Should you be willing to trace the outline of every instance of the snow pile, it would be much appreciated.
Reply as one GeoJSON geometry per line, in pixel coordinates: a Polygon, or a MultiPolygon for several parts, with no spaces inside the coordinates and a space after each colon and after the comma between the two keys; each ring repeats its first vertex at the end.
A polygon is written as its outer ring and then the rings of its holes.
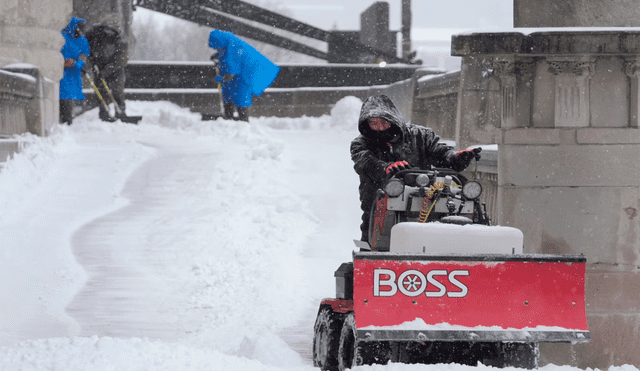
{"type": "Polygon", "coordinates": [[[250,121],[261,126],[267,126],[276,129],[299,130],[323,130],[350,131],[357,127],[360,110],[363,102],[358,98],[354,96],[347,96],[338,101],[332,109],[331,114],[318,117],[283,118],[271,117],[252,118],[250,121]]]}

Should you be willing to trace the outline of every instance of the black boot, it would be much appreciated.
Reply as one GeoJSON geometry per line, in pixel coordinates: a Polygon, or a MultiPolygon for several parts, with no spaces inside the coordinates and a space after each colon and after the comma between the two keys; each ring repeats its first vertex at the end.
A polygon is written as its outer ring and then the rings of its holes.
{"type": "Polygon", "coordinates": [[[114,122],[116,119],[110,116],[108,112],[106,110],[102,109],[100,109],[99,113],[99,117],[102,121],[109,122],[114,122]]]}
{"type": "Polygon", "coordinates": [[[238,116],[237,120],[242,121],[248,122],[249,121],[248,117],[248,107],[238,107],[238,116]]]}
{"type": "Polygon", "coordinates": [[[225,102],[224,104],[223,102],[224,114],[224,119],[229,120],[233,120],[234,118],[235,107],[233,103],[231,103],[225,102]]]}
{"type": "Polygon", "coordinates": [[[118,119],[122,119],[127,117],[126,112],[125,114],[126,107],[124,103],[118,103],[118,108],[116,111],[115,117],[118,119]]]}

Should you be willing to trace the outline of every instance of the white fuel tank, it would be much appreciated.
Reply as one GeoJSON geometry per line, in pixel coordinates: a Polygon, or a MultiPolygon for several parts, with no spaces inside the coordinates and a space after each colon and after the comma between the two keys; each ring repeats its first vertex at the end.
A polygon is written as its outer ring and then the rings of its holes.
{"type": "Polygon", "coordinates": [[[440,222],[428,223],[406,222],[397,224],[391,229],[390,252],[399,253],[405,253],[448,254],[523,254],[523,234],[518,228],[499,226],[489,226],[473,224],[462,225],[439,223],[440,222]]]}

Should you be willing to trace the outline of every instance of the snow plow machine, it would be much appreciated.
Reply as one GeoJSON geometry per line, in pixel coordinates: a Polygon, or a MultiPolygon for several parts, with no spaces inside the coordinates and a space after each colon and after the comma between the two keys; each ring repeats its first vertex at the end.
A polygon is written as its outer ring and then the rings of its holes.
{"type": "Polygon", "coordinates": [[[537,369],[540,356],[538,344],[542,342],[561,342],[582,343],[590,340],[585,311],[585,257],[581,255],[523,253],[523,235],[520,229],[491,225],[485,206],[478,200],[483,188],[480,183],[468,180],[461,174],[451,169],[434,169],[427,170],[404,170],[387,179],[378,194],[371,215],[369,243],[355,241],[359,251],[353,251],[353,262],[344,263],[335,271],[336,297],[322,300],[315,323],[313,342],[313,364],[323,370],[345,370],[359,365],[395,363],[455,363],[475,366],[479,362],[487,366],[537,369]]]}

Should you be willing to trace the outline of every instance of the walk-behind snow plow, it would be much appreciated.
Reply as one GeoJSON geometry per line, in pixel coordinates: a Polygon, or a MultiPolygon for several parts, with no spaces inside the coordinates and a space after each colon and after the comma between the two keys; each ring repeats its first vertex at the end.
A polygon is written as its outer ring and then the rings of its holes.
{"type": "Polygon", "coordinates": [[[415,363],[456,363],[474,365],[478,363],[500,367],[537,368],[540,342],[588,342],[590,338],[585,312],[585,257],[580,255],[523,254],[523,234],[516,228],[491,226],[484,207],[479,202],[481,186],[448,169],[428,170],[405,170],[388,180],[378,196],[369,234],[371,245],[359,243],[360,251],[353,253],[353,262],[342,264],[336,272],[336,298],[325,299],[321,303],[314,329],[313,352],[314,365],[325,370],[343,370],[357,365],[392,362],[415,363]]]}

